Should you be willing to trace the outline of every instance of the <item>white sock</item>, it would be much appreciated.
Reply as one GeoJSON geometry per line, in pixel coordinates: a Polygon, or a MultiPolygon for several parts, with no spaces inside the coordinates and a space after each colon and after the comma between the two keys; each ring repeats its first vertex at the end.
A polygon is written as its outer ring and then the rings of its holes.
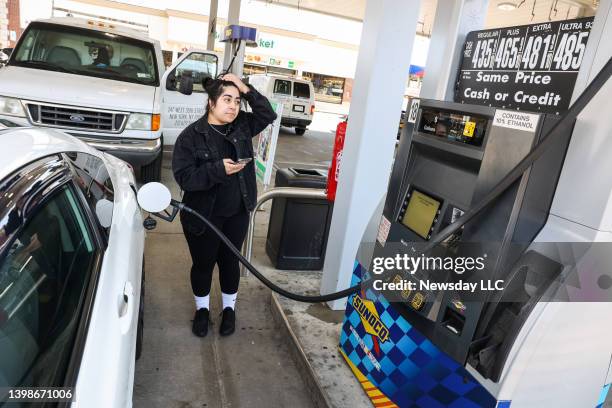
{"type": "Polygon", "coordinates": [[[210,295],[207,295],[202,297],[196,296],[194,295],[196,306],[196,310],[198,310],[202,308],[209,309],[209,303],[210,295]]]}
{"type": "Polygon", "coordinates": [[[231,294],[222,293],[222,297],[223,309],[227,308],[225,307],[231,307],[229,308],[234,309],[237,296],[237,293],[231,294]]]}

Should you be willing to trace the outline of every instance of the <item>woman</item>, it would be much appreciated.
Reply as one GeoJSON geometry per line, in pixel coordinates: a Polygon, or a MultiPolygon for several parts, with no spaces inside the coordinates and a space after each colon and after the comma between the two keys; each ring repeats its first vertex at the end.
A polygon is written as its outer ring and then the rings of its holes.
{"type": "MultiPolygon", "coordinates": [[[[209,78],[203,82],[209,98],[204,116],[190,125],[180,134],[175,144],[172,165],[175,179],[184,192],[183,202],[207,218],[224,233],[237,248],[241,248],[248,227],[249,213],[255,206],[257,195],[254,162],[238,163],[240,159],[253,158],[252,138],[263,130],[277,118],[269,102],[251,86],[246,86],[235,74],[226,74],[221,79],[213,80],[209,78]],[[252,114],[240,110],[240,103],[243,98],[250,104],[252,114]]],[[[209,298],[214,264],[218,265],[223,304],[222,321],[220,327],[220,335],[231,335],[235,329],[235,314],[234,310],[240,275],[239,261],[220,240],[218,236],[196,217],[181,211],[181,222],[192,258],[191,281],[196,307],[192,330],[196,336],[203,337],[208,333],[209,311],[209,298]]]]}

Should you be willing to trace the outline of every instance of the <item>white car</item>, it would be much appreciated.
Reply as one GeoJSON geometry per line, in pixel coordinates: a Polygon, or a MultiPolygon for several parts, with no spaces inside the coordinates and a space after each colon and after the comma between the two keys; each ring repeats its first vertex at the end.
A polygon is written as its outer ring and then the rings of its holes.
{"type": "Polygon", "coordinates": [[[133,170],[123,161],[94,149],[83,142],[57,130],[36,128],[13,128],[0,130],[2,149],[0,153],[0,407],[12,397],[7,387],[72,387],[76,398],[73,407],[131,407],[135,360],[141,349],[144,282],[143,261],[144,233],[141,212],[136,200],[133,170]]]}

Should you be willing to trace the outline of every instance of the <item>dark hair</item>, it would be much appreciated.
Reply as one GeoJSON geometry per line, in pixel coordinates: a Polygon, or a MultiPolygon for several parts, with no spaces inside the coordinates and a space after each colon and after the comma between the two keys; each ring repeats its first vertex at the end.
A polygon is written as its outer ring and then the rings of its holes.
{"type": "MultiPolygon", "coordinates": [[[[203,78],[202,84],[205,91],[208,95],[209,101],[214,106],[219,98],[222,94],[224,87],[231,86],[236,88],[240,92],[237,86],[234,82],[218,79],[214,79],[210,77],[203,78]]],[[[205,115],[207,116],[209,112],[209,108],[210,104],[208,102],[206,105],[205,115]]]]}
{"type": "Polygon", "coordinates": [[[110,65],[110,60],[108,51],[106,47],[98,47],[98,54],[96,58],[93,62],[95,64],[101,64],[110,65]]]}

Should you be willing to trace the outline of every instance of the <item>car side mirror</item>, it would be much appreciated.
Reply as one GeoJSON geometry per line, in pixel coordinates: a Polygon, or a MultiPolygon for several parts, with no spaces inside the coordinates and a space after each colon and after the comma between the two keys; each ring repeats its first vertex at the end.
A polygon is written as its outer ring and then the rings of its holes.
{"type": "Polygon", "coordinates": [[[112,223],[112,219],[114,204],[110,200],[102,199],[96,202],[95,211],[97,217],[100,224],[103,228],[109,228],[112,223]]]}
{"type": "Polygon", "coordinates": [[[184,71],[181,76],[179,84],[179,88],[178,91],[183,94],[186,95],[191,95],[193,92],[193,79],[191,71],[184,71]]]}

